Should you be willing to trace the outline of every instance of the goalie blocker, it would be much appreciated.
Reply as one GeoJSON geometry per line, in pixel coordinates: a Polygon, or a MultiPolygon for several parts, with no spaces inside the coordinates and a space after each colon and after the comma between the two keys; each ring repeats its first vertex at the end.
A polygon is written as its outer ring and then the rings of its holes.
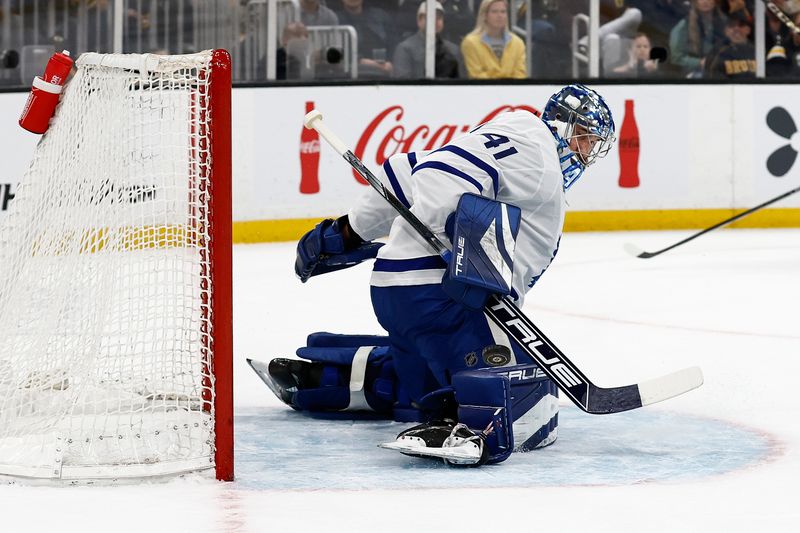
{"type": "MultiPolygon", "coordinates": [[[[505,460],[512,451],[527,451],[551,444],[557,437],[558,409],[557,387],[533,364],[493,367],[462,371],[454,375],[449,386],[438,389],[413,403],[396,376],[388,350],[388,337],[364,335],[341,335],[320,332],[309,335],[306,346],[296,350],[300,359],[274,359],[269,364],[248,360],[249,364],[277,397],[294,409],[317,417],[338,418],[380,418],[406,422],[415,421],[424,423],[401,433],[395,442],[381,445],[411,455],[443,458],[452,464],[496,463],[505,460]]],[[[508,360],[508,347],[494,346],[485,350],[484,359],[508,360]]]]}

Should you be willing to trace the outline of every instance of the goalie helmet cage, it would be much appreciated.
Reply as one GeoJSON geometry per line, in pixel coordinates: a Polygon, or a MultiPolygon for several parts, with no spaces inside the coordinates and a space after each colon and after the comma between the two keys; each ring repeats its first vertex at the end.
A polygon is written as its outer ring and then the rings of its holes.
{"type": "Polygon", "coordinates": [[[83,54],[77,62],[77,72],[67,86],[49,130],[41,139],[0,230],[0,475],[67,480],[125,479],[169,475],[214,468],[218,479],[233,480],[231,204],[231,58],[224,49],[181,56],[83,54]]]}

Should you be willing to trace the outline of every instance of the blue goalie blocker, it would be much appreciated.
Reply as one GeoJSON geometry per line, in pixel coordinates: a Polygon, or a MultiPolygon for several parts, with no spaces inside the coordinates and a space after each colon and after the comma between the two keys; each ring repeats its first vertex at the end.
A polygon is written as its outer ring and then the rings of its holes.
{"type": "Polygon", "coordinates": [[[519,232],[522,211],[516,206],[483,197],[475,194],[468,193],[461,196],[455,213],[448,219],[447,230],[452,236],[453,250],[448,269],[443,282],[443,288],[448,295],[472,309],[481,309],[490,294],[509,295],[512,291],[513,262],[516,239],[519,232]]]}

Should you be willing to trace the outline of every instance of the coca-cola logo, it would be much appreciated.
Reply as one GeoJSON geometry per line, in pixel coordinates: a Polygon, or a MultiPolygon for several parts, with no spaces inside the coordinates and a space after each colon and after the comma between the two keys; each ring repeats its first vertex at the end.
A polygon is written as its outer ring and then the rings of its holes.
{"type": "MultiPolygon", "coordinates": [[[[393,154],[435,149],[445,145],[458,136],[469,131],[475,127],[490,120],[505,111],[525,110],[540,116],[540,111],[533,107],[525,105],[505,105],[497,107],[473,124],[456,124],[450,123],[438,125],[419,124],[415,125],[403,124],[405,109],[400,105],[393,105],[380,112],[371,120],[358,140],[354,152],[356,156],[367,164],[381,165],[393,154]]],[[[358,183],[369,185],[354,169],[353,175],[358,183]]]]}
{"type": "Polygon", "coordinates": [[[300,142],[300,153],[320,153],[320,140],[313,140],[311,141],[300,142]]]}

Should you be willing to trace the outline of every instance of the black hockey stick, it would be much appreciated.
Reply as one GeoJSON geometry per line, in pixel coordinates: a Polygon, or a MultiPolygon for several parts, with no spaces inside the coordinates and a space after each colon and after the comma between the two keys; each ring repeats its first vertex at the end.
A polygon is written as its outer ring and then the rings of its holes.
{"type": "Polygon", "coordinates": [[[689,237],[662,249],[652,252],[644,251],[630,243],[625,243],[623,246],[626,251],[639,258],[651,258],[677,247],[713,230],[731,223],[769,205],[785,198],[800,191],[800,187],[797,187],[776,197],[714,225],[699,232],[689,237]]]}
{"type": "MultiPolygon", "coordinates": [[[[671,398],[699,387],[703,381],[702,373],[698,367],[692,367],[642,383],[619,387],[603,388],[596,386],[524,315],[509,297],[498,298],[493,296],[483,311],[522,348],[580,409],[591,414],[607,414],[630,410],[671,398]]],[[[348,147],[323,123],[321,113],[315,110],[305,115],[305,126],[316,130],[363,178],[367,180],[426,241],[437,253],[447,260],[452,253],[434,233],[394,196],[348,147]]]]}

